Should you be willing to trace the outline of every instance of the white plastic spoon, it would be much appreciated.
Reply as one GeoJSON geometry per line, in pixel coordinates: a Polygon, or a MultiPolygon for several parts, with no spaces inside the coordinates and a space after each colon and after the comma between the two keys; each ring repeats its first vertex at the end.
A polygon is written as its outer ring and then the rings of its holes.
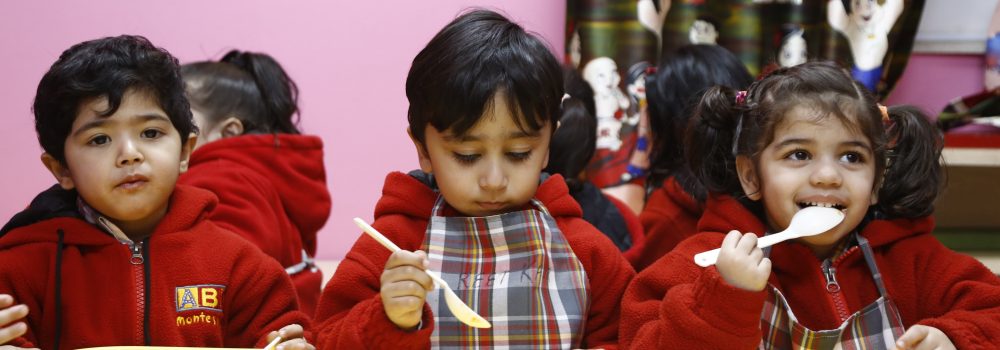
{"type": "MultiPolygon", "coordinates": [[[[837,209],[825,207],[811,206],[802,209],[795,213],[789,225],[785,230],[778,233],[767,235],[758,239],[758,247],[763,248],[791,239],[819,234],[828,231],[840,223],[845,217],[844,213],[837,209]]],[[[719,254],[721,248],[711,250],[694,255],[694,260],[696,264],[703,267],[707,267],[715,264],[718,258],[719,254]]]]}
{"type": "MultiPolygon", "coordinates": [[[[457,319],[468,326],[476,328],[491,328],[491,324],[470,308],[455,294],[446,281],[441,278],[436,272],[429,270],[425,270],[434,282],[445,291],[445,298],[448,308],[457,319]]],[[[354,218],[354,222],[358,226],[366,233],[382,245],[394,253],[401,250],[399,247],[363,220],[359,218],[354,218]]]]}

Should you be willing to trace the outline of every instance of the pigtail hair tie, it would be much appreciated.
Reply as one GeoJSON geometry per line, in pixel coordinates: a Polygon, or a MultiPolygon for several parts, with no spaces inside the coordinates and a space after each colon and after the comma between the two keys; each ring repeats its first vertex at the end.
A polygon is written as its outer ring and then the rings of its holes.
{"type": "Polygon", "coordinates": [[[736,93],[735,100],[736,105],[740,105],[741,106],[745,104],[746,103],[747,91],[745,90],[741,90],[736,93]]]}
{"type": "Polygon", "coordinates": [[[879,104],[877,105],[881,113],[883,123],[886,124],[892,123],[888,113],[888,109],[885,105],[879,104]]]}

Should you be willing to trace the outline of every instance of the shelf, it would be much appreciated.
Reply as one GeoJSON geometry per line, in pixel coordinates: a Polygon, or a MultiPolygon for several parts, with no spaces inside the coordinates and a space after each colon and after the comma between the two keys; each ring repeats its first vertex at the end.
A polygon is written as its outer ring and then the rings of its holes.
{"type": "Polygon", "coordinates": [[[942,152],[942,157],[946,166],[993,167],[1000,167],[1000,148],[969,148],[945,147],[942,152]]]}

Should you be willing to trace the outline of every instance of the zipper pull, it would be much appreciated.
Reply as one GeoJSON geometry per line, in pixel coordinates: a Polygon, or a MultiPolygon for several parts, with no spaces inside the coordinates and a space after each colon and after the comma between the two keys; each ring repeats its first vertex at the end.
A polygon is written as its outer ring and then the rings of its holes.
{"type": "Polygon", "coordinates": [[[831,293],[838,293],[841,289],[838,282],[836,281],[835,274],[835,268],[826,264],[824,273],[827,282],[826,287],[827,291],[831,293]]]}
{"type": "Polygon", "coordinates": [[[134,265],[140,265],[144,263],[144,259],[142,255],[142,243],[141,241],[137,243],[129,243],[129,248],[132,254],[130,259],[130,263],[134,265]]]}

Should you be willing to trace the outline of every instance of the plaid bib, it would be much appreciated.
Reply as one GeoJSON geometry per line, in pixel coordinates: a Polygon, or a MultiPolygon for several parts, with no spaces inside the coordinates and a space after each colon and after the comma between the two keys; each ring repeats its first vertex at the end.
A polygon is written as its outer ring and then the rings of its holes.
{"type": "Polygon", "coordinates": [[[533,199],[532,203],[539,208],[483,217],[445,217],[440,215],[445,202],[439,195],[433,210],[422,249],[427,252],[431,270],[441,271],[441,277],[449,283],[461,299],[493,325],[490,329],[478,329],[466,326],[457,320],[446,306],[442,289],[427,293],[426,301],[434,313],[436,326],[431,337],[432,348],[466,349],[471,348],[543,349],[568,349],[580,346],[589,305],[588,282],[584,268],[571,249],[553,218],[539,201],[533,199]]]}
{"type": "Polygon", "coordinates": [[[816,331],[811,330],[799,323],[780,291],[771,286],[761,316],[761,326],[763,337],[759,349],[895,349],[895,340],[903,335],[904,327],[897,308],[888,296],[868,241],[863,237],[857,236],[858,242],[881,296],[879,299],[851,315],[836,329],[816,331]]]}

